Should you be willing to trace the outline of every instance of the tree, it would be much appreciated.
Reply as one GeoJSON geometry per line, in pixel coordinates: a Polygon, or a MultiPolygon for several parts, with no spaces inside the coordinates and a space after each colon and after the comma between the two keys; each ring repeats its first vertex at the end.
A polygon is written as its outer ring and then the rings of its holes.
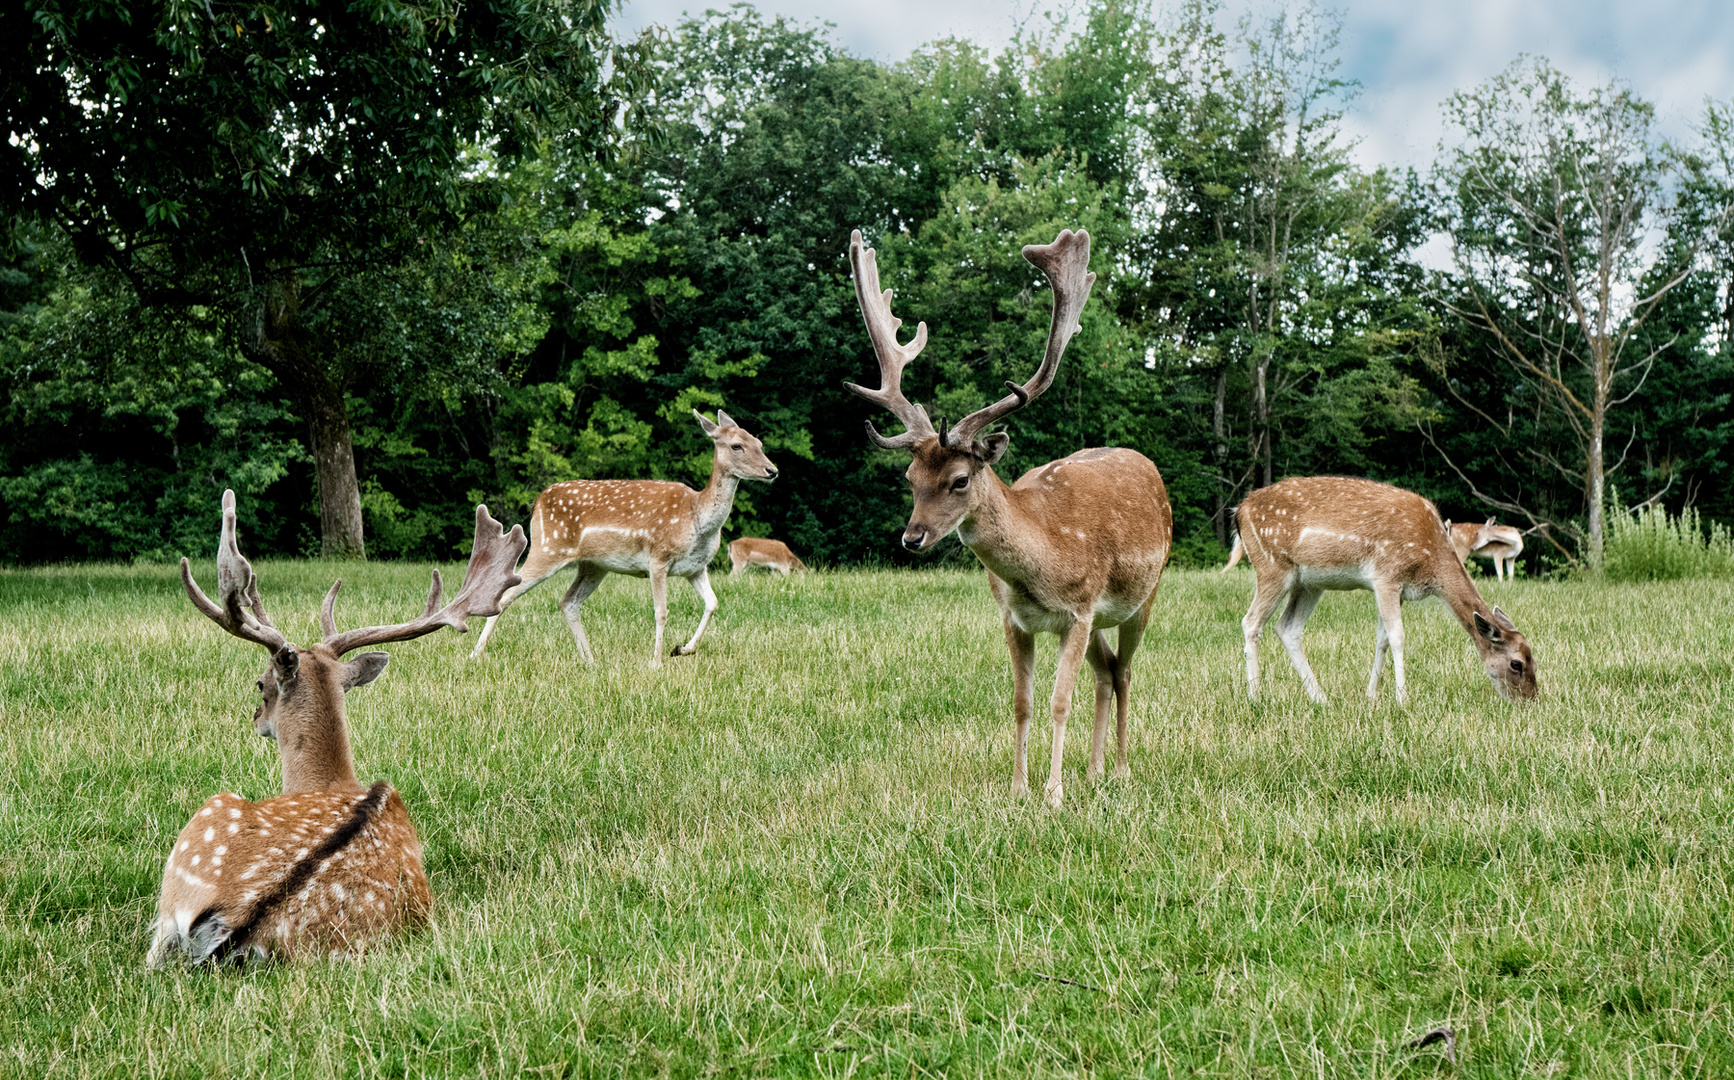
{"type": "MultiPolygon", "coordinates": [[[[1532,465],[1578,481],[1587,512],[1587,528],[1552,522],[1582,538],[1590,566],[1600,566],[1608,474],[1622,463],[1606,464],[1609,416],[1639,393],[1665,343],[1639,335],[1659,303],[1693,271],[1692,245],[1669,233],[1672,205],[1666,201],[1667,162],[1651,130],[1653,108],[1625,89],[1610,84],[1578,97],[1565,77],[1543,60],[1522,60],[1475,90],[1455,93],[1445,102],[1446,117],[1459,136],[1436,167],[1434,187],[1441,223],[1452,243],[1454,275],[1442,284],[1446,309],[1487,336],[1487,358],[1503,365],[1538,413],[1531,426],[1564,425],[1576,453],[1569,459],[1555,454],[1548,440],[1531,439],[1517,449],[1532,465]]],[[[1519,499],[1483,496],[1491,504],[1539,523],[1544,519],[1519,499]]],[[[1516,409],[1504,419],[1483,408],[1479,418],[1508,439],[1515,435],[1516,409]]]]}
{"type": "Polygon", "coordinates": [[[0,150],[0,185],[9,204],[63,228],[81,259],[119,274],[145,308],[214,310],[235,346],[272,374],[303,415],[316,468],[323,551],[329,556],[364,554],[364,537],[348,393],[377,371],[342,348],[355,323],[313,317],[356,274],[402,265],[435,234],[499,203],[494,175],[465,161],[464,148],[484,144],[502,165],[535,152],[538,138],[557,132],[596,153],[607,152],[642,87],[643,48],[612,49],[606,35],[607,0],[494,0],[484,3],[302,0],[30,0],[0,9],[0,113],[12,136],[0,150]]]}

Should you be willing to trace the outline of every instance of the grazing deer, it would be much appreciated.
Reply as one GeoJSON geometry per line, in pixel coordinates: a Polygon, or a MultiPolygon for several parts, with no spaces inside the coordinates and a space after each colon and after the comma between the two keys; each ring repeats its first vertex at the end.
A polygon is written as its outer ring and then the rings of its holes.
{"type": "MultiPolygon", "coordinates": [[[[693,653],[719,603],[708,581],[708,566],[717,551],[740,479],[774,480],[779,472],[763,452],[762,443],[719,410],[716,424],[694,411],[704,433],[714,441],[714,457],[709,484],[698,493],[681,483],[658,481],[571,481],[553,485],[541,493],[532,509],[529,553],[519,571],[523,582],[507,592],[500,604],[501,612],[518,597],[572,562],[578,562],[577,576],[559,604],[585,663],[595,661],[579,614],[583,604],[609,572],[650,579],[655,617],[655,634],[649,667],[660,668],[667,611],[666,585],[669,575],[686,578],[703,602],[703,614],[691,639],[671,652],[675,656],[693,653]]],[[[471,655],[482,656],[498,621],[497,615],[488,619],[471,655]]]]}
{"type": "Polygon", "coordinates": [[[1524,549],[1522,533],[1514,527],[1497,525],[1494,518],[1489,518],[1485,524],[1462,523],[1454,524],[1448,520],[1444,522],[1453,548],[1460,562],[1466,563],[1469,556],[1474,555],[1489,558],[1494,566],[1497,580],[1515,579],[1515,559],[1524,549]]]}
{"type": "Polygon", "coordinates": [[[760,565],[785,576],[794,570],[804,571],[808,569],[801,561],[784,543],[774,540],[743,537],[730,542],[728,549],[731,562],[731,577],[754,565],[760,565]]]}
{"type": "Polygon", "coordinates": [[[1326,701],[1301,648],[1304,625],[1325,590],[1368,589],[1375,593],[1379,619],[1367,696],[1376,699],[1387,644],[1391,648],[1397,702],[1406,701],[1402,602],[1440,596],[1471,638],[1496,689],[1506,698],[1533,699],[1537,692],[1534,662],[1528,643],[1501,608],[1489,608],[1464,572],[1434,505],[1419,495],[1382,483],[1346,477],[1290,478],[1250,494],[1237,509],[1238,549],[1243,547],[1256,575],[1256,595],[1243,623],[1248,692],[1256,700],[1259,690],[1257,647],[1264,627],[1285,595],[1289,602],[1278,624],[1278,635],[1313,702],[1326,701]]]}
{"type": "Polygon", "coordinates": [[[953,530],[983,564],[1002,616],[1013,665],[1016,733],[1013,795],[1027,794],[1027,736],[1033,705],[1035,634],[1054,633],[1062,640],[1051,706],[1054,731],[1045,800],[1056,808],[1062,801],[1061,759],[1071,696],[1082,665],[1087,659],[1095,674],[1095,720],[1088,777],[1096,780],[1105,770],[1105,734],[1110,705],[1115,708],[1118,743],[1116,778],[1128,777],[1129,664],[1147,625],[1171,540],[1171,512],[1162,477],[1148,458],[1127,449],[1086,449],[1028,472],[1008,488],[991,468],[1008,450],[1008,434],[981,434],[989,425],[1026,405],[1048,389],[1094,283],[1087,232],[1062,231],[1051,245],[1023,247],[1024,257],[1043,271],[1053,286],[1053,309],[1046,352],[1036,373],[1023,385],[1007,382],[1010,394],[947,428],[942,420],[937,431],[923,408],[906,400],[899,386],[903,369],[928,340],[924,322],[908,345],[898,345],[889,289],[881,293],[874,251],[854,232],[850,250],[855,287],[878,362],[882,387],[875,391],[847,382],[846,388],[891,412],[907,431],[886,439],[868,421],[867,435],[879,447],[908,449],[914,458],[906,473],[915,506],[901,542],[909,551],[927,551],[953,530]],[[1106,630],[1119,627],[1118,648],[1110,647],[1106,630]]]}
{"type": "Polygon", "coordinates": [[[500,595],[519,579],[510,571],[526,543],[520,526],[507,533],[478,505],[473,549],[460,591],[442,608],[440,573],[435,569],[425,613],[411,622],[338,632],[334,610],[341,581],[333,585],[321,606],[323,641],[303,649],[291,644],[266,614],[250,563],[238,551],[234,493],[224,492],[218,560],[218,597],[214,603],[196,584],[186,558],[180,563],[184,586],[195,607],[231,634],[266,647],[270,664],[256,684],[263,698],[253,717],[258,734],[276,740],[282,760],[282,795],[254,803],[228,792],[211,797],[182,829],[165,866],[157,919],[146,962],[154,969],[180,953],[195,962],[353,952],[427,920],[432,902],[417,834],[401,796],[384,780],[365,789],[356,778],[344,716],[344,694],[377,678],[386,668],[388,654],[368,651],[346,662],[344,655],[358,649],[419,637],[448,626],[464,632],[467,616],[497,612],[500,595]]]}

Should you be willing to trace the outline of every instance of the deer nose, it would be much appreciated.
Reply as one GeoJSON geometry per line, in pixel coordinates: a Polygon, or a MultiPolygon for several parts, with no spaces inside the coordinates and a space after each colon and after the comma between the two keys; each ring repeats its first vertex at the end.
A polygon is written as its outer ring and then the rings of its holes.
{"type": "Polygon", "coordinates": [[[923,547],[926,536],[926,529],[921,529],[908,532],[902,538],[903,547],[911,551],[918,551],[923,547]]]}
{"type": "Polygon", "coordinates": [[[773,466],[767,466],[766,471],[766,475],[767,479],[774,479],[778,476],[779,472],[777,468],[773,466]]]}

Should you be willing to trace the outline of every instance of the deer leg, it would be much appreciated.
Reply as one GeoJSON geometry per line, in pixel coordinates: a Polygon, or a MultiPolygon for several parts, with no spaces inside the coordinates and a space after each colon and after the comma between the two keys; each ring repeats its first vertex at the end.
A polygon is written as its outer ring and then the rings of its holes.
{"type": "Polygon", "coordinates": [[[730,577],[738,576],[746,562],[742,559],[731,555],[731,564],[730,577]]]}
{"type": "Polygon", "coordinates": [[[471,653],[472,660],[482,656],[500,618],[508,606],[519,596],[533,588],[568,564],[571,560],[562,558],[542,560],[533,553],[517,571],[522,580],[519,585],[507,590],[501,597],[499,614],[488,617],[471,653]]]}
{"type": "Polygon", "coordinates": [[[1289,588],[1288,579],[1272,575],[1258,575],[1254,600],[1243,620],[1244,654],[1249,696],[1250,700],[1257,700],[1259,692],[1258,644],[1264,627],[1289,588]]]}
{"type": "Polygon", "coordinates": [[[1310,699],[1315,703],[1322,704],[1327,700],[1312,671],[1302,648],[1302,636],[1305,624],[1322,596],[1323,589],[1307,587],[1297,584],[1290,592],[1289,603],[1277,626],[1278,635],[1288,654],[1292,664],[1302,680],[1310,699]]]}
{"type": "Polygon", "coordinates": [[[702,568],[698,574],[688,579],[703,604],[703,614],[695,632],[690,640],[673,651],[672,655],[679,656],[693,653],[711,618],[718,605],[717,598],[708,581],[708,571],[702,568]]]}
{"type": "Polygon", "coordinates": [[[1128,779],[1130,775],[1129,764],[1129,692],[1131,659],[1137,649],[1146,630],[1155,596],[1153,591],[1137,615],[1120,627],[1114,685],[1116,705],[1117,764],[1113,776],[1117,779],[1128,779]]]}
{"type": "Polygon", "coordinates": [[[1108,644],[1105,631],[1097,630],[1091,634],[1085,657],[1095,676],[1095,711],[1091,742],[1090,759],[1086,779],[1091,782],[1097,781],[1104,775],[1107,725],[1114,698],[1117,657],[1108,644]]]}
{"type": "Polygon", "coordinates": [[[1061,769],[1066,725],[1073,691],[1093,633],[1090,617],[1087,611],[1083,618],[1074,620],[1073,624],[1063,635],[1051,705],[1053,721],[1053,738],[1049,779],[1043,792],[1049,807],[1058,808],[1064,799],[1061,769]]]}
{"type": "Polygon", "coordinates": [[[1366,693],[1369,700],[1376,700],[1378,685],[1381,677],[1388,640],[1388,628],[1381,614],[1377,620],[1375,647],[1370,675],[1366,693]]]}
{"type": "Polygon", "coordinates": [[[649,666],[654,669],[661,668],[664,633],[667,616],[667,563],[652,562],[647,570],[652,592],[655,627],[653,647],[649,666]]]}
{"type": "Polygon", "coordinates": [[[575,580],[561,600],[560,607],[577,645],[580,656],[584,662],[593,664],[595,660],[580,618],[580,608],[600,584],[608,571],[586,564],[581,564],[575,580]]]}
{"type": "Polygon", "coordinates": [[[1013,797],[1022,797],[1028,794],[1027,771],[1027,752],[1029,728],[1033,710],[1034,636],[1020,629],[1008,618],[1003,626],[1011,655],[1014,681],[1014,716],[1016,724],[1012,789],[1013,797]]]}
{"type": "Polygon", "coordinates": [[[1374,590],[1381,621],[1384,625],[1392,657],[1396,701],[1400,704],[1406,703],[1406,691],[1404,649],[1405,640],[1401,614],[1401,587],[1374,590]]]}

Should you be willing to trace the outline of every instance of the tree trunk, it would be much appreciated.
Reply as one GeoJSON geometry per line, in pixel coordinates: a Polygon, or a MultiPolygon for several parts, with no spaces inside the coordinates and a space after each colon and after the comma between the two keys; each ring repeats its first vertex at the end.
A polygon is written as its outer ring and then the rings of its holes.
{"type": "Polygon", "coordinates": [[[352,431],[342,388],[314,361],[301,320],[299,281],[292,272],[273,276],[252,314],[251,325],[242,336],[244,351],[273,373],[297,402],[308,422],[310,447],[314,455],[324,558],[365,558],[364,532],[352,440],[352,431]]]}
{"type": "Polygon", "coordinates": [[[1216,508],[1213,517],[1216,535],[1219,545],[1226,547],[1228,543],[1227,501],[1233,493],[1226,487],[1229,449],[1227,441],[1225,410],[1229,366],[1225,361],[1219,369],[1214,401],[1213,425],[1215,462],[1219,480],[1216,496],[1216,508]]]}

